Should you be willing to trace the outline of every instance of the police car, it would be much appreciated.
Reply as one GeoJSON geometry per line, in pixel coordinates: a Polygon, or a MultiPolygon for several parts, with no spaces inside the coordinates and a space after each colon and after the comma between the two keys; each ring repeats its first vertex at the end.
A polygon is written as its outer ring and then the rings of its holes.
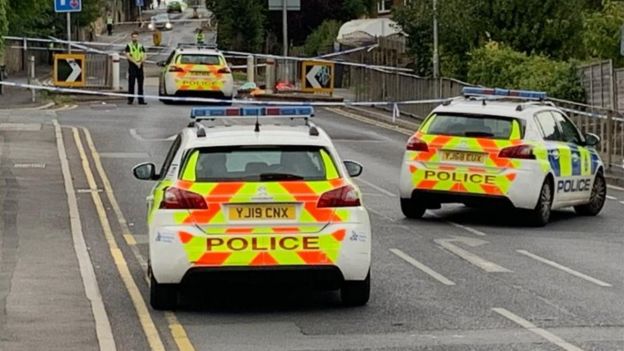
{"type": "Polygon", "coordinates": [[[607,189],[604,174],[604,165],[595,147],[600,141],[599,137],[590,133],[583,135],[561,109],[546,100],[544,92],[466,87],[463,92],[464,96],[449,100],[434,109],[407,143],[400,176],[400,203],[403,214],[409,218],[421,218],[427,209],[438,209],[442,203],[461,203],[471,206],[504,206],[526,210],[530,223],[539,226],[548,224],[552,209],[573,207],[578,214],[593,216],[599,214],[605,202],[607,189]]]}
{"type": "Polygon", "coordinates": [[[193,120],[175,139],[160,171],[151,163],[138,164],[133,170],[135,178],[156,182],[148,201],[150,301],[155,310],[175,308],[180,284],[192,281],[209,281],[225,275],[230,279],[254,277],[280,284],[312,284],[315,288],[339,290],[344,305],[365,305],[369,299],[371,254],[371,227],[368,213],[362,203],[360,191],[352,179],[362,173],[362,165],[352,161],[342,161],[328,135],[310,122],[313,112],[313,107],[209,107],[193,108],[191,115],[193,120]]]}
{"type": "MultiPolygon", "coordinates": [[[[165,97],[172,96],[202,97],[227,100],[232,99],[234,92],[234,85],[233,76],[224,55],[212,45],[179,44],[177,48],[173,51],[165,61],[158,62],[159,66],[163,67],[159,79],[159,96],[165,97]]],[[[174,100],[166,99],[160,99],[164,103],[170,103],[174,100]]]]}

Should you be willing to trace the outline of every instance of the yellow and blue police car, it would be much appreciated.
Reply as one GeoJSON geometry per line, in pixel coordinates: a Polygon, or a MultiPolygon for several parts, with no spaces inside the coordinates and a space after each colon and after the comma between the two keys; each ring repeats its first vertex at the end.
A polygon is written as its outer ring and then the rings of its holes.
{"type": "Polygon", "coordinates": [[[471,206],[503,206],[526,210],[532,225],[543,226],[548,223],[553,209],[573,207],[578,214],[594,216],[600,213],[606,200],[607,187],[604,176],[604,165],[595,147],[600,143],[599,137],[590,133],[583,135],[562,110],[546,100],[546,92],[465,87],[461,97],[449,100],[434,109],[407,143],[400,175],[400,203],[403,214],[409,218],[420,218],[429,209],[437,209],[444,203],[461,203],[471,206]]]}
{"type": "Polygon", "coordinates": [[[316,288],[339,290],[344,305],[365,305],[369,301],[372,232],[368,213],[363,205],[359,189],[352,179],[362,173],[362,165],[352,161],[342,161],[327,133],[310,122],[314,109],[308,106],[278,107],[209,107],[193,108],[191,115],[193,120],[175,139],[160,171],[151,162],[138,165],[132,170],[136,178],[156,182],[148,201],[150,303],[156,309],[170,309],[176,306],[180,284],[192,279],[209,280],[226,272],[229,280],[252,276],[281,283],[311,283],[316,288]]]}

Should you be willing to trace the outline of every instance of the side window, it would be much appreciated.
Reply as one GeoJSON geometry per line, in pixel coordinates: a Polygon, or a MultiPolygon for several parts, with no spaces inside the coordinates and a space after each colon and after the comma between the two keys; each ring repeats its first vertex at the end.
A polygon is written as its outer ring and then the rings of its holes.
{"type": "Polygon", "coordinates": [[[582,144],[583,140],[581,137],[579,132],[575,125],[566,117],[560,113],[556,112],[551,112],[556,120],[560,127],[562,132],[562,136],[561,141],[578,144],[582,144]]]}
{"type": "Polygon", "coordinates": [[[172,145],[163,163],[161,170],[159,174],[161,179],[163,179],[166,175],[169,170],[169,169],[174,158],[181,145],[181,137],[182,136],[178,135],[172,144],[172,145]]]}
{"type": "Polygon", "coordinates": [[[561,135],[559,129],[555,120],[550,112],[540,112],[535,117],[542,132],[545,140],[554,141],[561,141],[561,135]]]}
{"type": "Polygon", "coordinates": [[[166,61],[166,64],[171,64],[175,55],[175,49],[169,56],[166,61]]]}

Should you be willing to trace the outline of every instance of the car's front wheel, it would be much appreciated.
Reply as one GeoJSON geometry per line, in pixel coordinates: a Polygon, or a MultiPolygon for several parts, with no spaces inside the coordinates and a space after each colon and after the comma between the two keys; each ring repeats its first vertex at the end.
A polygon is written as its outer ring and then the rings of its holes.
{"type": "Polygon", "coordinates": [[[340,291],[342,304],[346,306],[361,306],[366,305],[369,300],[370,296],[370,270],[365,280],[361,281],[345,281],[340,291]]]}
{"type": "Polygon", "coordinates": [[[546,179],[543,184],[539,196],[538,201],[534,209],[529,213],[530,224],[534,226],[540,227],[544,226],[548,223],[550,219],[553,197],[552,184],[549,179],[546,179]]]}
{"type": "Polygon", "coordinates": [[[606,182],[603,173],[598,173],[595,178],[591,193],[590,201],[586,204],[582,205],[574,206],[575,212],[580,215],[587,216],[595,216],[600,213],[603,207],[606,200],[607,190],[606,182]]]}
{"type": "Polygon", "coordinates": [[[175,309],[177,305],[178,295],[178,284],[159,284],[151,273],[150,278],[150,303],[153,308],[157,310],[171,310],[175,309]]]}
{"type": "Polygon", "coordinates": [[[405,217],[412,219],[418,219],[422,217],[426,211],[426,207],[422,205],[417,203],[414,199],[409,199],[401,198],[400,201],[401,210],[405,217]]]}

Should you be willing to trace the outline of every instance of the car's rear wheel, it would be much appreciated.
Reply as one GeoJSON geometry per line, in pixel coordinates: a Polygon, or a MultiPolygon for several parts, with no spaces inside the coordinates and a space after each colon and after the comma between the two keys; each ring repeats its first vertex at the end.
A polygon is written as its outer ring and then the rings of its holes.
{"type": "Polygon", "coordinates": [[[586,204],[582,205],[574,206],[574,209],[577,214],[585,216],[595,216],[600,213],[603,207],[606,200],[607,190],[606,182],[603,173],[598,173],[595,178],[591,193],[590,201],[586,204]]]}
{"type": "Polygon", "coordinates": [[[365,280],[361,281],[345,281],[340,291],[342,304],[346,306],[361,306],[366,305],[369,300],[370,296],[370,270],[365,280]]]}
{"type": "Polygon", "coordinates": [[[153,308],[157,310],[170,310],[175,309],[177,305],[178,295],[178,284],[161,284],[157,282],[152,273],[150,276],[150,303],[153,308]]]}
{"type": "MultiPolygon", "coordinates": [[[[168,97],[168,96],[165,91],[165,83],[163,82],[159,87],[159,96],[162,97],[168,97]]],[[[168,99],[160,99],[160,101],[164,104],[172,104],[173,101],[168,99]]]]}
{"type": "Polygon", "coordinates": [[[401,198],[400,200],[401,210],[405,217],[412,219],[418,219],[422,217],[426,211],[426,207],[422,205],[417,203],[414,199],[409,199],[401,198]]]}
{"type": "Polygon", "coordinates": [[[546,179],[543,184],[540,192],[537,204],[533,210],[531,210],[529,217],[531,225],[539,227],[545,226],[549,222],[550,218],[553,199],[552,182],[548,179],[546,179]]]}

